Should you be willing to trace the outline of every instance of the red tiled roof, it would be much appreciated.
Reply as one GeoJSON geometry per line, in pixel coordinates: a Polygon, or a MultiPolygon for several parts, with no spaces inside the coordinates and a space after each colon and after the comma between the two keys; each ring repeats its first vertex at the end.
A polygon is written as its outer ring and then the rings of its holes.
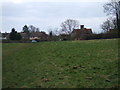
{"type": "Polygon", "coordinates": [[[84,28],[85,29],[74,29],[72,33],[76,33],[74,32],[79,33],[88,33],[86,32],[92,33],[92,29],[88,29],[84,28]]]}

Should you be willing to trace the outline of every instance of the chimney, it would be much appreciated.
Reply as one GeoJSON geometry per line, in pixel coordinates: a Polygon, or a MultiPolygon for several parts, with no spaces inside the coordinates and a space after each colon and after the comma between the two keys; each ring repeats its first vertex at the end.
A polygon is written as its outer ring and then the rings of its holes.
{"type": "Polygon", "coordinates": [[[84,27],[84,25],[80,25],[81,28],[79,29],[83,29],[84,27]]]}

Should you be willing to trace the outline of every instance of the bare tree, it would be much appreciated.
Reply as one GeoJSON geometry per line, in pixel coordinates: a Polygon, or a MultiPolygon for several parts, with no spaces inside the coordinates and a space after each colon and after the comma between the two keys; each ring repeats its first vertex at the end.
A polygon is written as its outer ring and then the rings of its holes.
{"type": "Polygon", "coordinates": [[[67,20],[61,23],[61,26],[62,30],[61,28],[62,32],[64,32],[66,34],[70,34],[71,33],[73,29],[78,28],[79,24],[80,23],[76,20],[71,19],[67,19],[67,20]]]}
{"type": "Polygon", "coordinates": [[[36,32],[40,32],[39,28],[36,28],[36,32]]]}
{"type": "Polygon", "coordinates": [[[51,31],[52,33],[53,36],[57,36],[61,33],[60,32],[59,28],[55,27],[52,27],[48,29],[49,35],[51,31]]]}
{"type": "Polygon", "coordinates": [[[54,28],[54,32],[56,36],[57,34],[57,37],[60,33],[60,32],[59,28],[54,28]]]}
{"type": "Polygon", "coordinates": [[[117,26],[116,25],[115,19],[110,18],[103,22],[102,26],[101,24],[101,28],[105,31],[103,32],[107,32],[111,29],[113,29],[117,26]]]}
{"type": "Polygon", "coordinates": [[[29,26],[29,31],[31,32],[35,32],[36,31],[36,27],[35,27],[32,25],[29,26]]]}
{"type": "Polygon", "coordinates": [[[111,0],[111,2],[107,3],[103,6],[104,8],[104,12],[108,14],[106,15],[115,15],[116,17],[117,25],[118,31],[120,28],[120,1],[118,0],[111,0]]]}
{"type": "Polygon", "coordinates": [[[39,28],[34,27],[36,26],[30,25],[28,28],[29,32],[32,32],[30,33],[35,32],[40,32],[39,28]]]}

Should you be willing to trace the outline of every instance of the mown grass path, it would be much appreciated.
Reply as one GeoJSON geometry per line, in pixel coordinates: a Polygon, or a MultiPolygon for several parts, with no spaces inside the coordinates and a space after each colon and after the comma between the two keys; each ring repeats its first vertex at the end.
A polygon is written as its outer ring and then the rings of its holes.
{"type": "Polygon", "coordinates": [[[3,88],[8,88],[6,87],[15,88],[66,88],[105,88],[118,87],[118,39],[108,39],[104,40],[99,40],[79,41],[75,41],[55,42],[50,42],[30,43],[26,43],[28,44],[22,43],[4,43],[3,46],[2,57],[3,55],[2,63],[3,61],[3,88]]]}

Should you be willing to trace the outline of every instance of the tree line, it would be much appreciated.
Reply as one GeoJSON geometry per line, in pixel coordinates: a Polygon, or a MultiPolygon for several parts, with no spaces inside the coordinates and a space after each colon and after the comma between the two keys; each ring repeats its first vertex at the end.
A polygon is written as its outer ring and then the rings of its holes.
{"type": "Polygon", "coordinates": [[[103,6],[104,8],[104,12],[107,13],[105,14],[109,16],[107,20],[103,22],[103,25],[102,23],[101,28],[106,32],[107,32],[111,29],[119,30],[120,32],[120,1],[118,0],[111,0],[111,2],[107,3],[103,6]]]}
{"type": "MultiPolygon", "coordinates": [[[[26,33],[28,36],[28,40],[29,38],[30,33],[35,32],[40,32],[39,28],[34,27],[36,26],[30,25],[29,28],[26,24],[22,29],[22,33],[26,33]]],[[[12,28],[12,29],[10,33],[10,37],[9,35],[10,40],[21,40],[22,38],[21,34],[16,31],[15,28],[12,28]]]]}
{"type": "MultiPolygon", "coordinates": [[[[103,9],[104,7],[104,13],[109,16],[101,25],[101,27],[104,31],[105,32],[100,34],[96,34],[88,35],[84,36],[84,39],[92,39],[107,38],[111,38],[118,37],[118,34],[117,34],[120,30],[120,1],[116,0],[111,0],[111,2],[109,2],[105,4],[104,3],[103,9]],[[110,29],[114,29],[113,30],[111,33],[110,29]]],[[[79,27],[79,25],[80,25],[78,20],[68,19],[66,20],[65,21],[61,23],[61,29],[55,28],[54,30],[50,29],[52,30],[49,30],[49,35],[52,39],[53,36],[60,35],[66,37],[66,36],[70,36],[70,35],[74,28],[75,29],[79,27]]],[[[30,33],[35,32],[40,32],[39,28],[34,27],[36,26],[31,25],[29,26],[25,25],[22,30],[22,32],[27,34],[29,38],[30,33]]],[[[21,37],[20,33],[17,33],[17,30],[16,32],[14,27],[11,31],[10,35],[10,39],[13,40],[21,40],[22,37],[21,37]]]]}

